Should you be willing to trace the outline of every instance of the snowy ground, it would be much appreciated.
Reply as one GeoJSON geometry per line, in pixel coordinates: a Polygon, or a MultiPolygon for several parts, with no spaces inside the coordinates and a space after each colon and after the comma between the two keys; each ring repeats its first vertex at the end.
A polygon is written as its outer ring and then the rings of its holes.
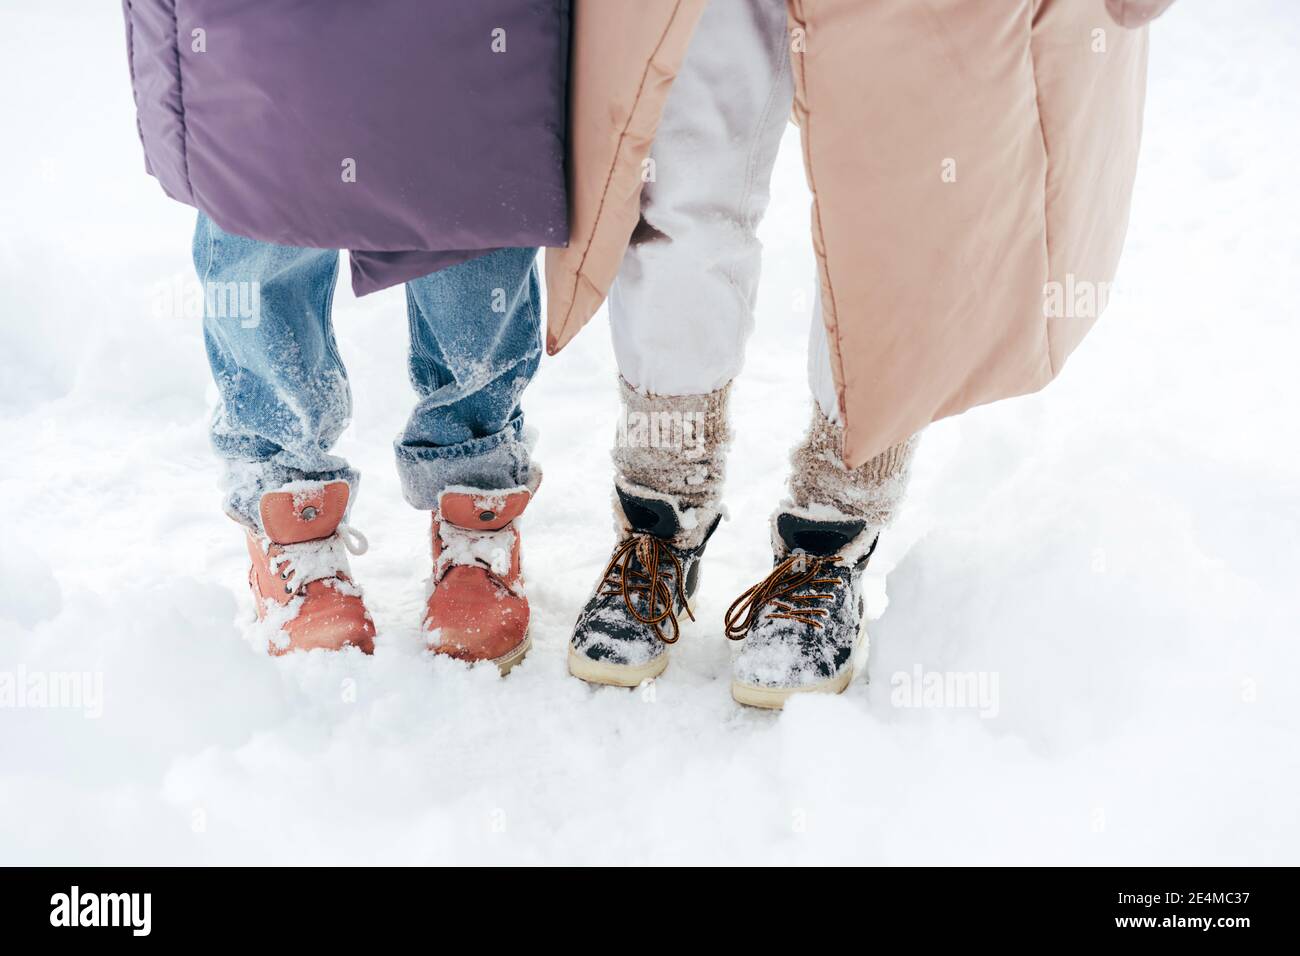
{"type": "Polygon", "coordinates": [[[399,293],[357,301],[340,288],[336,328],[356,389],[356,420],[340,446],[366,473],[353,521],[371,537],[372,553],[353,563],[380,626],[377,655],[265,659],[240,638],[250,616],[241,533],[220,513],[204,421],[211,396],[197,323],[153,315],[158,285],[187,275],[192,211],[168,201],[141,171],[116,4],[11,4],[0,17],[5,189],[0,194],[0,507],[5,533],[0,590],[0,675],[86,671],[102,677],[102,717],[74,709],[0,708],[0,863],[453,862],[1300,863],[1297,565],[1300,561],[1300,460],[1296,447],[1300,215],[1293,164],[1300,153],[1300,7],[1289,0],[1224,3],[1184,0],[1154,29],[1149,121],[1127,253],[1112,309],[1051,390],[933,427],[924,443],[907,511],[881,550],[876,581],[871,669],[841,697],[798,700],[781,716],[741,709],[730,700],[722,612],[768,565],[765,519],[780,493],[785,455],[806,418],[802,356],[811,266],[804,185],[793,138],[781,157],[757,334],[739,387],[728,522],[709,549],[699,619],[651,693],[591,689],[565,675],[566,634],[613,541],[606,494],[616,394],[608,338],[601,320],[544,368],[526,403],[548,478],[523,527],[537,648],[509,678],[422,655],[416,630],[427,563],[426,519],[402,504],[389,450],[409,405],[399,293]],[[890,679],[915,670],[995,675],[997,710],[894,706],[890,679]]]}

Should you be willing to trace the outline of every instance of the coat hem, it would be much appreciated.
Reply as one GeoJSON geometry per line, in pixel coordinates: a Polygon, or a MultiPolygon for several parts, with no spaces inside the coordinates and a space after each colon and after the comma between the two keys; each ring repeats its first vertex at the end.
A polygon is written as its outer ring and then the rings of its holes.
{"type": "MultiPolygon", "coordinates": [[[[854,426],[849,417],[841,335],[835,291],[831,278],[821,212],[821,200],[813,167],[811,108],[809,101],[805,58],[806,51],[797,55],[795,111],[799,114],[799,130],[808,186],[813,198],[813,217],[814,250],[818,264],[820,282],[824,286],[823,321],[831,354],[835,391],[844,438],[841,453],[851,468],[863,462],[848,462],[848,451],[854,426]]],[[[789,18],[791,23],[808,32],[807,20],[798,19],[803,16],[804,0],[794,0],[789,9],[789,18]]]]}
{"type": "Polygon", "coordinates": [[[626,120],[619,134],[618,142],[606,178],[591,229],[575,272],[573,285],[565,312],[556,329],[547,336],[547,352],[555,355],[563,346],[577,304],[579,281],[586,281],[589,285],[596,286],[583,273],[589,253],[596,241],[606,204],[619,162],[624,143],[637,116],[655,60],[667,39],[672,33],[682,7],[682,0],[678,0],[647,62],[626,120]]]}
{"type": "MultiPolygon", "coordinates": [[[[1034,12],[1031,8],[1029,14],[1026,52],[1029,60],[1030,76],[1034,89],[1035,121],[1039,132],[1044,164],[1043,180],[1041,186],[1042,203],[1041,210],[1044,259],[1046,268],[1042,288],[1044,292],[1052,274],[1052,248],[1047,203],[1048,178],[1050,174],[1051,160],[1043,118],[1040,86],[1038,78],[1038,66],[1033,49],[1034,12]]],[[[1049,382],[1057,376],[1057,370],[1053,357],[1051,324],[1047,316],[1041,312],[1045,356],[1048,374],[1044,383],[1049,382]]]]}

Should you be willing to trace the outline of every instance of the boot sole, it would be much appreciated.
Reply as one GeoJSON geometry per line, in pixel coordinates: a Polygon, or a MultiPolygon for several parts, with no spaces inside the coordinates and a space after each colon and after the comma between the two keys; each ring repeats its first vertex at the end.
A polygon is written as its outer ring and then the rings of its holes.
{"type": "Polygon", "coordinates": [[[436,648],[427,648],[427,653],[452,658],[468,665],[489,662],[496,666],[503,677],[526,656],[532,645],[531,635],[527,635],[521,643],[517,645],[505,654],[495,658],[479,658],[473,659],[459,658],[441,651],[436,648]]]}
{"type": "Polygon", "coordinates": [[[655,658],[641,665],[621,665],[591,660],[584,655],[577,652],[570,645],[568,656],[568,668],[571,675],[589,683],[613,686],[635,687],[662,674],[668,664],[668,655],[666,651],[655,658]]]}
{"type": "Polygon", "coordinates": [[[498,667],[500,674],[504,676],[525,657],[532,645],[531,635],[527,635],[522,642],[513,649],[500,657],[491,660],[498,667]]]}
{"type": "Polygon", "coordinates": [[[840,694],[846,690],[859,668],[859,659],[866,641],[866,630],[863,626],[860,631],[847,667],[841,674],[822,682],[804,687],[790,688],[776,688],[732,680],[732,696],[735,701],[743,705],[764,709],[781,710],[790,697],[801,694],[816,693],[840,694]]]}
{"type": "Polygon", "coordinates": [[[798,694],[819,693],[839,694],[843,692],[851,682],[856,670],[850,665],[842,674],[821,683],[797,688],[776,688],[733,681],[731,691],[734,700],[744,705],[764,709],[781,710],[789,698],[798,694]]]}

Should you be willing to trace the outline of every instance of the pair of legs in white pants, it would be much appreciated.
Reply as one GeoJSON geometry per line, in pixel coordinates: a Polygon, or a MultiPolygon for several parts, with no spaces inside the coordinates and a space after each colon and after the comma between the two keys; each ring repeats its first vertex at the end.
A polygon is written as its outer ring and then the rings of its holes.
{"type": "MultiPolygon", "coordinates": [[[[762,254],[756,231],[769,202],[771,173],[794,99],[786,0],[710,0],[668,99],[652,154],[653,164],[643,191],[641,217],[610,295],[610,314],[614,347],[623,380],[626,417],[694,416],[703,424],[692,457],[619,446],[614,457],[622,480],[678,498],[691,507],[718,505],[728,444],[726,387],[739,372],[751,330],[762,254]]],[[[818,294],[809,336],[808,379],[817,406],[809,432],[793,453],[789,503],[798,508],[827,507],[881,528],[888,521],[904,489],[914,440],[895,446],[858,468],[849,470],[840,459],[842,429],[818,294]]]]}
{"type": "MultiPolygon", "coordinates": [[[[762,251],[755,232],[769,202],[770,180],[780,141],[791,114],[794,91],[785,0],[710,0],[670,94],[652,153],[652,174],[643,191],[641,222],[628,249],[610,295],[610,315],[615,353],[623,379],[639,392],[665,396],[702,395],[722,388],[740,372],[753,318],[762,251]]],[[[834,422],[839,418],[819,298],[810,329],[809,382],[821,411],[834,422]]]]}
{"type": "MultiPolygon", "coordinates": [[[[569,654],[570,672],[592,682],[631,686],[660,674],[668,664],[665,646],[678,640],[678,614],[689,615],[704,550],[721,517],[722,486],[728,447],[727,397],[751,331],[762,253],[755,231],[769,203],[771,173],[795,96],[785,0],[710,0],[666,104],[642,197],[641,215],[609,298],[613,341],[622,379],[623,420],[615,449],[617,518],[624,535],[576,624],[569,654]]],[[[819,302],[812,323],[808,376],[816,403],[811,427],[793,453],[788,496],[772,516],[773,565],[770,574],[738,597],[725,617],[726,636],[744,643],[733,661],[732,695],[741,703],[779,708],[792,693],[844,690],[862,644],[862,574],[903,490],[912,442],[906,442],[851,470],[842,462],[842,435],[819,302]]]]}

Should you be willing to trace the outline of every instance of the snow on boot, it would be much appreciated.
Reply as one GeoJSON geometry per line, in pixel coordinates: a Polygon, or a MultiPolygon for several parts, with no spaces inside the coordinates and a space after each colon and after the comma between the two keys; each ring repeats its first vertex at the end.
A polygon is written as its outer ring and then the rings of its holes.
{"type": "Polygon", "coordinates": [[[668,662],[667,645],[677,642],[680,632],[679,615],[684,613],[694,621],[689,602],[698,586],[700,557],[722,516],[719,511],[702,507],[683,509],[673,497],[619,481],[616,488],[619,541],[593,593],[577,620],[568,656],[570,674],[589,682],[633,687],[662,673],[668,662]]]}
{"type": "Polygon", "coordinates": [[[298,650],[336,650],[353,645],[368,655],[373,652],[374,625],[362,599],[361,590],[351,582],[347,553],[362,554],[366,549],[365,537],[343,523],[351,491],[346,481],[318,482],[294,482],[261,495],[259,504],[262,532],[247,531],[247,544],[251,562],[249,580],[259,619],[272,629],[267,648],[274,656],[298,650]]]}
{"type": "Polygon", "coordinates": [[[528,629],[530,612],[520,573],[520,535],[514,523],[528,505],[536,489],[535,481],[532,486],[498,490],[451,488],[441,492],[432,523],[433,577],[423,628],[432,651],[469,662],[492,661],[504,675],[523,658],[531,645],[528,629]]]}
{"type": "Polygon", "coordinates": [[[878,528],[861,519],[814,519],[810,513],[788,508],[778,513],[773,523],[774,571],[735,600],[726,617],[727,637],[744,642],[733,662],[732,695],[739,703],[778,710],[792,694],[810,692],[842,693],[852,678],[856,653],[864,641],[862,575],[878,538],[878,528]]]}

